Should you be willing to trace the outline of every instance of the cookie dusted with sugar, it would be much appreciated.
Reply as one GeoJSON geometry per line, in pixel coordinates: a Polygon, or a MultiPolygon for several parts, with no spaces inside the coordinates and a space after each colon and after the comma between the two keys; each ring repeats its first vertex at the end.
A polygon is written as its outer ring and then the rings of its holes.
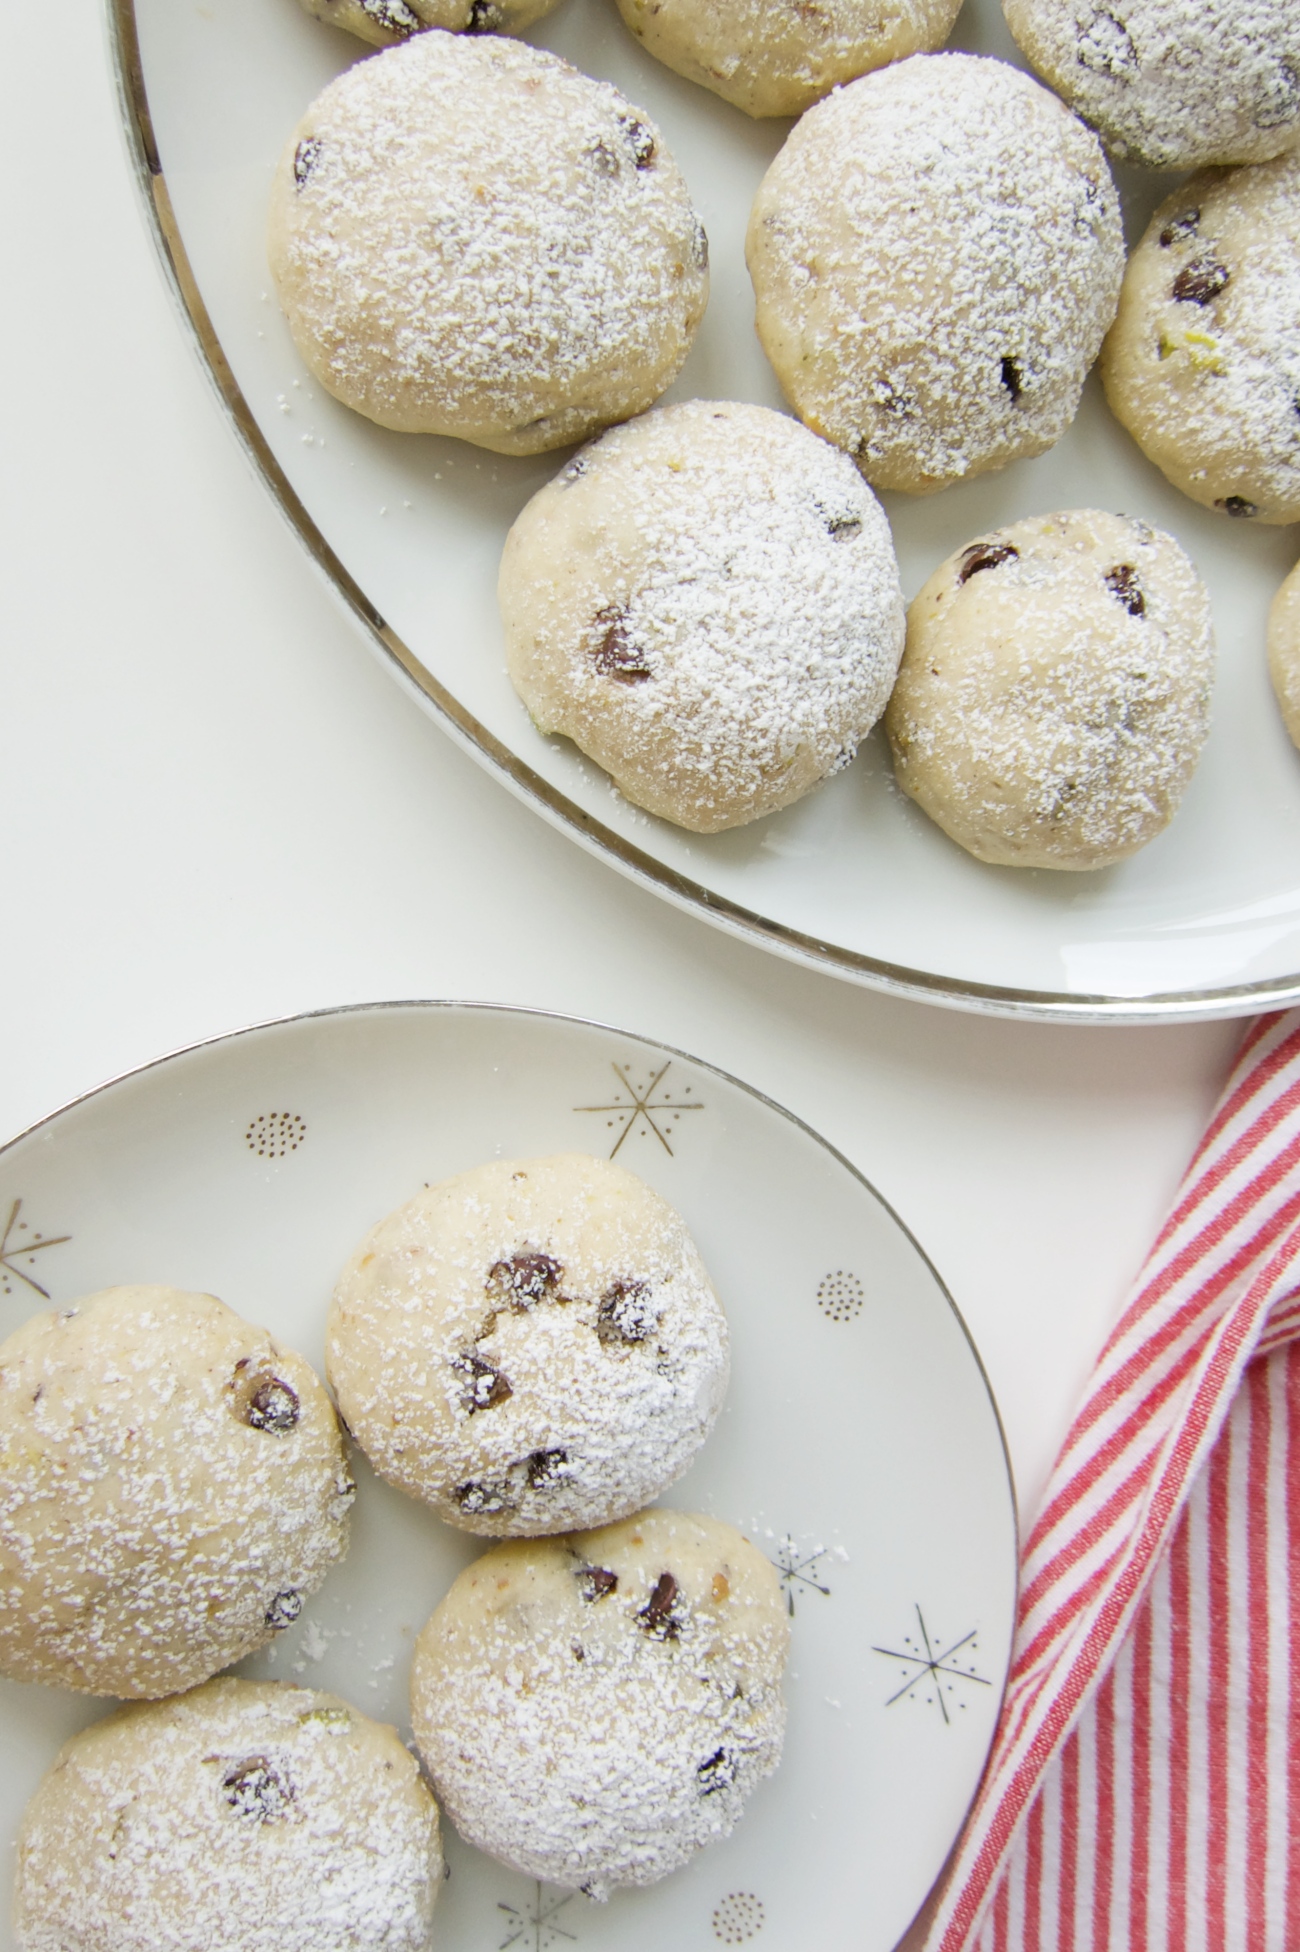
{"type": "Polygon", "coordinates": [[[607,770],[632,802],[691,830],[714,833],[787,806],[847,763],[884,708],[902,651],[903,605],[892,539],[884,513],[848,458],[785,415],[751,404],[697,401],[660,410],[608,433],[584,451],[528,504],[506,539],[499,588],[511,678],[540,731],[564,734],[607,770]]]}
{"type": "Polygon", "coordinates": [[[1270,674],[1286,728],[1294,744],[1300,749],[1300,563],[1281,586],[1270,608],[1267,639],[1270,674]]]}
{"type": "Polygon", "coordinates": [[[1300,11],[1293,0],[1104,0],[1002,0],[1007,24],[1033,68],[1100,133],[1117,156],[1156,168],[1176,169],[1267,160],[1300,141],[1300,11]]]}
{"type": "Polygon", "coordinates": [[[224,1678],[168,1701],[124,1709],[82,1731],[66,1744],[27,1806],[18,1841],[14,1916],[22,1952],[344,1952],[429,1952],[431,1919],[443,1872],[437,1806],[395,1731],[364,1716],[334,1696],[297,1687],[224,1678]]]}
{"type": "Polygon", "coordinates": [[[497,32],[515,35],[553,10],[559,0],[301,0],[307,12],[324,23],[350,32],[377,46],[393,45],[429,28],[472,33],[497,32]]]}
{"type": "Polygon", "coordinates": [[[1102,373],[1109,405],[1152,462],[1190,498],[1237,518],[1282,525],[1300,520],[1300,156],[1300,151],[1261,165],[1199,174],[1162,203],[1129,261],[1117,318],[1103,349],[1102,373]]]}
{"type": "Polygon", "coordinates": [[[354,65],[323,90],[291,137],[276,174],[271,203],[269,262],[296,346],[317,379],[344,403],[390,429],[453,435],[506,454],[530,454],[565,444],[648,407],[677,375],[708,301],[707,242],[683,181],[655,126],[607,83],[591,80],[554,55],[496,36],[458,36],[433,29],[354,65]]]}
{"type": "Polygon", "coordinates": [[[941,47],[950,32],[962,0],[821,0],[818,5],[772,6],[769,0],[617,0],[624,21],[651,54],[678,73],[755,117],[799,114],[835,87],[915,52],[941,47]]]}
{"type": "Polygon", "coordinates": [[[790,403],[809,426],[850,453],[873,486],[922,493],[1051,447],[1074,418],[1085,377],[1114,315],[1124,264],[1118,197],[1100,143],[1084,125],[1030,77],[996,60],[953,53],[916,56],[841,88],[801,119],[764,177],[748,223],[747,256],[756,295],[758,333],[790,403]]]}
{"type": "Polygon", "coordinates": [[[339,1281],[327,1327],[327,1370],[349,1428],[380,1474],[463,1529],[490,1535],[533,1536],[609,1521],[634,1511],[684,1471],[718,1416],[728,1380],[726,1319],[686,1227],[669,1203],[621,1166],[576,1153],[524,1162],[493,1162],[431,1187],[381,1222],[362,1242],[339,1281]]]}
{"type": "Polygon", "coordinates": [[[120,1697],[157,1697],[188,1688],[250,1653],[288,1625],[345,1550],[353,1489],[334,1412],[310,1365],[212,1297],[154,1285],[110,1289],[31,1319],[0,1346],[0,1674],[120,1697]]]}
{"type": "Polygon", "coordinates": [[[776,1570],[738,1531],[715,1519],[656,1509],[600,1531],[497,1547],[463,1571],[418,1638],[410,1681],[415,1738],[446,1809],[463,1838],[527,1875],[603,1898],[616,1886],[651,1884],[733,1829],[752,1790],[780,1761],[785,1715],[781,1684],[790,1631],[776,1570]]]}
{"type": "Polygon", "coordinates": [[[1022,521],[980,539],[942,563],[910,607],[906,653],[886,719],[899,784],[954,840],[984,862],[1085,871],[1118,862],[1150,841],[1172,818],[1195,769],[1206,734],[1214,672],[1209,597],[1195,569],[1174,539],[1128,517],[1077,509],[1022,521]]]}

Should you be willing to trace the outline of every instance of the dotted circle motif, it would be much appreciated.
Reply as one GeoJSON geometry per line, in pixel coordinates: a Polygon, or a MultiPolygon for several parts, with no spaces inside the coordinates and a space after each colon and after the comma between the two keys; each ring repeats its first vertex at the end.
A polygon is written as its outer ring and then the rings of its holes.
{"type": "Polygon", "coordinates": [[[838,1322],[849,1321],[861,1313],[865,1299],[865,1290],[859,1278],[853,1273],[840,1269],[826,1275],[818,1287],[817,1298],[820,1308],[830,1320],[838,1322]]]}
{"type": "Polygon", "coordinates": [[[278,1159],[297,1149],[305,1141],[307,1126],[299,1114],[287,1112],[272,1112],[259,1115],[252,1120],[245,1134],[246,1145],[260,1158],[278,1159]]]}
{"type": "Polygon", "coordinates": [[[754,1894],[746,1892],[732,1892],[727,1895],[714,1910],[712,1920],[714,1935],[724,1944],[739,1945],[755,1937],[764,1926],[765,1914],[763,1903],[754,1894]]]}

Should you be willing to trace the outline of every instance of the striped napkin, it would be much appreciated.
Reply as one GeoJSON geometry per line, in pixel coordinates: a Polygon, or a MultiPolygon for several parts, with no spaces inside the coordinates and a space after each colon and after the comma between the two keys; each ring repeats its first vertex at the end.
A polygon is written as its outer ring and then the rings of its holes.
{"type": "Polygon", "coordinates": [[[925,1952],[1294,1952],[1300,1947],[1300,1340],[1300,1171],[1300,1011],[1257,1019],[1136,1288],[1101,1356],[1024,1550],[1018,1626],[1008,1691],[985,1777],[924,1941],[925,1952]]]}

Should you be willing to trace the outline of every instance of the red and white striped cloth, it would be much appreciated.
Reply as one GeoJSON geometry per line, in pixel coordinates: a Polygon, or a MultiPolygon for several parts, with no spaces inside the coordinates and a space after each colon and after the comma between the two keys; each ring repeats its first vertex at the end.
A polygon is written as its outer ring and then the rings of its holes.
{"type": "Polygon", "coordinates": [[[1019,1620],[1008,1693],[985,1777],[925,1941],[925,1952],[1290,1952],[1300,1949],[1300,1341],[1300,1161],[1300,1011],[1255,1021],[1169,1218],[1097,1366],[1023,1553],[1019,1620]]]}

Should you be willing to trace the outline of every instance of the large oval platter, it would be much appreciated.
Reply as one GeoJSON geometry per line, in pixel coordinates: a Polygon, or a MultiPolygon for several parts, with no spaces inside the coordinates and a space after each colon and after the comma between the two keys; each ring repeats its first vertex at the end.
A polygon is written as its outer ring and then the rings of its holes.
{"type": "MultiPolygon", "coordinates": [[[[659,1502],[736,1522],[776,1564],[792,1622],[788,1739],[780,1769],[753,1797],[735,1833],[660,1885],[601,1904],[530,1883],[450,1837],[450,1876],[435,1921],[438,1952],[579,1947],[581,1952],[657,1952],[758,1941],[755,1952],[805,1952],[810,1945],[890,1952],[938,1874],[974,1792],[998,1714],[1015,1614],[1016,1518],[1000,1422],[976,1353],[933,1267],[877,1193],[814,1133],[751,1089],[669,1048],[574,1020],[486,1006],[401,1003],[323,1013],[249,1030],[171,1057],[88,1095],[0,1150],[0,1340],[31,1313],[116,1282],[161,1282],[215,1293],[321,1366],[328,1296],[350,1249],[376,1219],[435,1180],[489,1159],[578,1149],[625,1162],[682,1210],[729,1312],[734,1372],[722,1419],[690,1470],[659,1502]]],[[[407,1733],[407,1677],[414,1634],[478,1545],[370,1474],[354,1455],[359,1484],[350,1551],[294,1625],[240,1671],[329,1688],[407,1733]]],[[[0,1681],[0,1837],[13,1840],[24,1804],[62,1741],[109,1706],[51,1688],[0,1681]]],[[[4,1904],[0,1952],[13,1952],[4,1904]]]]}
{"type": "MultiPolygon", "coordinates": [[[[1295,555],[1295,531],[1255,528],[1200,509],[1167,485],[1108,414],[1094,375],[1075,426],[1051,453],[922,501],[887,496],[909,597],[947,553],[992,526],[1054,508],[1094,504],[1142,517],[1179,535],[1211,585],[1222,662],[1215,725],[1201,769],[1173,826],[1136,859],[1086,875],[990,868],[965,855],[898,793],[879,729],[845,772],[794,808],[726,835],[695,837],[631,808],[573,746],[535,731],[505,674],[494,578],[508,525],[564,456],[506,460],[452,441],[382,431],[325,396],[296,354],[270,288],[264,239],[268,182],[287,135],[321,86],[367,50],[284,0],[110,0],[124,114],[156,237],[225,405],[270,491],[397,676],[469,749],[539,810],[610,862],[670,899],[781,954],[881,987],[971,1009],[1082,1020],[1137,1021],[1236,1013],[1300,997],[1300,758],[1288,743],[1269,689],[1263,649],[1267,605],[1295,555]]],[[[624,29],[610,0],[568,0],[531,35],[647,107],[665,132],[706,222],[714,260],[711,307],[673,398],[732,397],[782,405],[756,336],[742,241],[752,193],[790,125],[751,120],[655,63],[624,29]]],[[[953,44],[1016,58],[995,0],[969,0],[953,44]]],[[[1171,180],[1128,170],[1121,181],[1131,239],[1171,180]]]]}

